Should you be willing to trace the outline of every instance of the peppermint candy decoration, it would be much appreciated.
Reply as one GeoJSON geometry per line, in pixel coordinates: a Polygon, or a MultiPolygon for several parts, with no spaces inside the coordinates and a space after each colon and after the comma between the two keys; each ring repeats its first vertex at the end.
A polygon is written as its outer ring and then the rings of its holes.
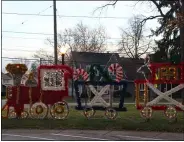
{"type": "Polygon", "coordinates": [[[85,82],[87,80],[89,75],[88,74],[84,69],[76,69],[74,72],[74,80],[78,80],[81,75],[83,79],[85,82]]]}
{"type": "Polygon", "coordinates": [[[112,73],[116,74],[116,79],[114,79],[118,82],[120,82],[123,78],[123,70],[121,66],[117,63],[115,64],[111,64],[108,69],[109,72],[112,73]]]}

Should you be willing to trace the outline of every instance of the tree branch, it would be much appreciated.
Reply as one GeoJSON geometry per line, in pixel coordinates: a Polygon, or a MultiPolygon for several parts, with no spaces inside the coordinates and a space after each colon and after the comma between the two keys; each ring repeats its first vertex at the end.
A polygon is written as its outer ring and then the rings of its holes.
{"type": "Polygon", "coordinates": [[[148,46],[144,52],[143,53],[139,53],[139,57],[146,53],[148,50],[149,48],[150,50],[150,46],[151,40],[148,44],[148,46]]]}
{"type": "Polygon", "coordinates": [[[144,18],[140,23],[143,25],[145,24],[147,20],[151,20],[156,18],[163,17],[160,15],[156,15],[158,16],[152,16],[144,18]]]}
{"type": "Polygon", "coordinates": [[[155,5],[160,13],[161,16],[164,17],[165,17],[165,16],[162,11],[161,8],[162,5],[160,3],[160,5],[155,1],[157,0],[151,0],[155,5]]]}
{"type": "MultiPolygon", "coordinates": [[[[118,1],[119,0],[115,0],[113,3],[109,3],[97,8],[93,11],[93,16],[94,14],[97,10],[101,10],[106,7],[111,6],[115,7],[115,6],[118,1]]],[[[112,1],[111,0],[111,2],[112,2],[112,1]]],[[[101,12],[100,11],[100,13],[101,13],[101,12]]]]}

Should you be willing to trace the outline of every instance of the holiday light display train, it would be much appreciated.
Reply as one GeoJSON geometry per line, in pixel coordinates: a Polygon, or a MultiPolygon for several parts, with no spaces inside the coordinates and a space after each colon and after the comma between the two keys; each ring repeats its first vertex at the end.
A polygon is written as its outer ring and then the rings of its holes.
{"type": "Polygon", "coordinates": [[[43,65],[39,66],[38,71],[38,83],[34,80],[32,72],[31,75],[30,73],[28,79],[25,84],[26,85],[20,85],[21,79],[27,70],[27,67],[23,64],[8,64],[6,68],[7,71],[12,75],[14,82],[14,86],[11,86],[7,87],[7,101],[5,105],[2,109],[3,112],[3,110],[7,110],[6,116],[3,117],[14,118],[27,118],[29,114],[32,118],[37,118],[42,119],[48,116],[49,106],[50,104],[50,114],[53,118],[58,119],[65,119],[69,113],[69,109],[67,104],[63,99],[63,98],[68,96],[68,80],[72,78],[73,71],[69,66],[65,65],[53,65],[49,66],[43,65]],[[25,103],[30,105],[28,110],[27,111],[24,107],[25,103]],[[14,110],[9,111],[13,106],[14,110]]]}
{"type": "Polygon", "coordinates": [[[145,79],[139,79],[135,80],[135,84],[136,104],[137,109],[140,110],[140,113],[142,117],[148,120],[152,117],[153,111],[154,110],[164,110],[164,113],[166,117],[170,120],[176,120],[177,116],[177,111],[184,111],[184,104],[172,98],[171,95],[175,95],[176,92],[181,90],[184,89],[184,63],[175,64],[169,63],[150,63],[150,60],[148,55],[147,61],[149,61],[139,68],[137,72],[141,73],[144,75],[145,79]],[[174,86],[173,88],[165,90],[165,92],[161,92],[159,88],[163,85],[168,86],[166,85],[170,84],[170,86],[174,86]],[[168,101],[170,103],[168,105],[164,105],[160,102],[163,98],[164,99],[168,101]],[[145,67],[149,70],[151,75],[150,76],[146,76],[144,69],[145,67]],[[151,100],[150,98],[154,94],[151,94],[152,91],[154,93],[159,96],[151,100]],[[141,84],[143,87],[143,93],[141,94],[140,88],[141,84]]]}
{"type": "MultiPolygon", "coordinates": [[[[90,90],[95,96],[91,102],[92,106],[98,99],[102,102],[106,108],[106,116],[111,119],[115,119],[117,115],[116,110],[112,109],[112,97],[111,99],[110,107],[102,97],[105,91],[109,91],[111,98],[112,96],[113,90],[112,86],[117,85],[123,85],[123,91],[121,91],[119,109],[122,109],[124,101],[122,93],[126,91],[127,82],[122,80],[123,76],[123,71],[121,66],[117,63],[109,66],[108,71],[116,76],[115,81],[110,77],[106,71],[102,71],[101,65],[91,65],[91,73],[90,75],[82,69],[78,69],[74,71],[74,76],[73,71],[69,66],[65,65],[43,65],[39,66],[38,71],[38,83],[34,80],[32,72],[29,75],[29,77],[24,86],[20,84],[22,76],[24,75],[28,68],[23,64],[7,64],[6,70],[11,74],[14,81],[14,86],[7,87],[7,102],[1,110],[7,112],[5,117],[12,118],[26,118],[30,115],[31,119],[32,118],[42,119],[48,116],[48,112],[50,108],[50,114],[53,118],[58,119],[64,119],[68,116],[69,108],[67,104],[63,99],[63,98],[68,96],[68,80],[74,78],[74,84],[76,92],[76,96],[79,97],[78,90],[78,85],[82,84],[88,86],[90,90]],[[95,75],[95,67],[99,70],[101,75],[103,76],[101,81],[94,81],[95,75]],[[93,85],[104,86],[99,93],[94,87],[93,85]],[[78,79],[80,75],[85,80],[81,82],[78,79]],[[25,104],[29,104],[29,109],[24,108],[25,104]]],[[[89,111],[84,108],[84,115],[88,118],[93,117],[94,113],[91,115],[89,111]]],[[[80,101],[76,103],[80,106],[80,101]]]]}
{"type": "Polygon", "coordinates": [[[88,72],[83,69],[79,68],[74,70],[74,82],[75,92],[77,100],[77,105],[78,103],[77,109],[83,109],[84,111],[84,115],[86,118],[90,118],[94,116],[95,114],[95,105],[97,102],[100,103],[103,108],[105,108],[105,114],[106,118],[111,119],[115,119],[117,116],[117,112],[116,110],[122,111],[126,111],[126,108],[124,108],[124,95],[126,91],[127,87],[127,81],[123,79],[123,68],[117,63],[113,63],[115,64],[111,64],[108,68],[108,71],[103,69],[99,64],[95,64],[91,65],[89,70],[88,72]],[[79,86],[83,86],[87,90],[89,90],[85,93],[87,97],[89,93],[93,93],[94,97],[87,103],[84,104],[86,105],[82,107],[80,99],[81,91],[79,94],[79,86]],[[117,108],[112,108],[113,100],[114,86],[123,86],[123,88],[120,92],[120,100],[119,107],[117,108]],[[109,103],[102,97],[105,93],[106,92],[108,92],[109,96],[109,103]],[[111,74],[115,75],[115,76],[114,80],[111,75],[109,74],[111,74]],[[97,76],[97,71],[99,72],[99,76],[97,76]],[[97,89],[100,88],[100,90],[97,89]],[[81,77],[82,79],[79,78],[81,77]],[[94,87],[96,86],[97,88],[94,87]]]}

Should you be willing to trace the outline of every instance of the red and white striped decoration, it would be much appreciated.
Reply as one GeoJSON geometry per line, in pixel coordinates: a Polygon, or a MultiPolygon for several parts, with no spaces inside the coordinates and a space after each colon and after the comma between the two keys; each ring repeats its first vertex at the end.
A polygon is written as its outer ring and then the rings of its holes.
{"type": "Polygon", "coordinates": [[[115,64],[111,64],[108,69],[109,72],[112,73],[116,74],[116,81],[119,82],[123,79],[123,68],[117,63],[115,64]]]}
{"type": "Polygon", "coordinates": [[[76,69],[74,72],[73,78],[75,79],[73,80],[78,80],[80,76],[81,75],[85,82],[87,80],[89,75],[88,74],[84,69],[76,69]]]}

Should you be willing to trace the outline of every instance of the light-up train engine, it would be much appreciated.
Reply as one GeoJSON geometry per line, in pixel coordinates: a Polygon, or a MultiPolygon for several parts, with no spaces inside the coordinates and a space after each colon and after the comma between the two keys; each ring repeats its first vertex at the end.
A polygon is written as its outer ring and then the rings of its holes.
{"type": "MultiPolygon", "coordinates": [[[[73,77],[72,76],[73,71],[72,70],[69,66],[63,65],[55,65],[57,66],[51,65],[52,66],[41,65],[38,69],[38,83],[34,81],[33,73],[29,74],[29,77],[25,84],[26,85],[20,85],[20,81],[14,86],[8,87],[7,90],[7,102],[3,109],[7,108],[7,113],[6,117],[11,118],[26,118],[30,115],[33,118],[42,119],[48,116],[49,106],[50,104],[50,114],[53,118],[58,119],[65,119],[68,115],[69,111],[67,103],[63,100],[63,98],[68,96],[68,80],[73,77]],[[24,108],[24,104],[29,104],[29,108],[28,111],[24,108]],[[14,110],[9,112],[10,107],[14,107],[14,110]]],[[[13,72],[9,71],[13,76],[17,76],[13,72]]],[[[8,65],[13,67],[16,65],[14,64],[13,64],[8,65]]],[[[20,66],[24,66],[26,65],[20,64],[18,65],[20,66]]],[[[26,72],[24,71],[25,72],[20,75],[22,75],[26,72]]]]}
{"type": "Polygon", "coordinates": [[[138,69],[138,72],[143,74],[145,78],[146,79],[143,79],[135,80],[136,105],[137,109],[141,111],[140,112],[141,116],[147,120],[148,120],[152,117],[153,111],[154,110],[164,110],[164,113],[167,118],[171,121],[176,120],[177,116],[177,111],[184,111],[184,104],[181,103],[181,101],[177,101],[172,97],[184,88],[184,63],[177,64],[165,63],[149,63],[149,62],[144,65],[138,69]],[[150,71],[150,75],[146,77],[143,67],[147,67],[150,71]],[[163,105],[163,102],[161,102],[162,98],[168,102],[167,105],[163,105]],[[142,87],[142,95],[140,89],[141,89],[142,87]],[[152,95],[155,94],[156,96],[152,95]]]}

